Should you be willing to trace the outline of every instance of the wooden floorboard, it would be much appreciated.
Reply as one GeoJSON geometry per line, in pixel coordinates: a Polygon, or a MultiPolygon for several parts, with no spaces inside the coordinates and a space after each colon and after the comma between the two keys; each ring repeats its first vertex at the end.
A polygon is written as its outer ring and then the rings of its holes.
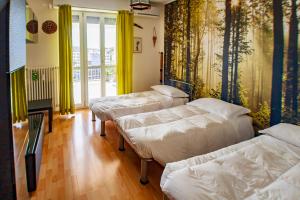
{"type": "MultiPolygon", "coordinates": [[[[51,199],[55,200],[60,199],[74,199],[83,200],[106,199],[162,199],[163,195],[159,186],[160,179],[163,169],[160,165],[154,162],[150,163],[149,176],[150,183],[144,186],[139,183],[140,171],[140,162],[138,157],[132,149],[125,143],[126,151],[122,152],[118,151],[118,142],[119,134],[112,122],[106,122],[106,128],[107,136],[103,137],[100,136],[101,124],[99,120],[92,122],[91,113],[87,110],[81,110],[76,112],[75,117],[64,117],[56,115],[54,118],[53,129],[53,133],[45,133],[42,161],[37,191],[28,195],[24,189],[25,180],[24,177],[24,170],[19,170],[17,179],[19,199],[51,199]]],[[[24,159],[20,158],[18,167],[22,169],[24,159]]]]}

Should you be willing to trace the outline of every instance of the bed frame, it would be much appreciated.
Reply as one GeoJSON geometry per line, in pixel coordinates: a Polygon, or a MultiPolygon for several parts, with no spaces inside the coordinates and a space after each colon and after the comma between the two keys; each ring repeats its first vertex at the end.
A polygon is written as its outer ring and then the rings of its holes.
{"type": "Polygon", "coordinates": [[[120,134],[119,139],[119,151],[125,151],[125,144],[124,146],[125,141],[126,139],[126,141],[136,153],[139,157],[140,159],[141,167],[140,174],[141,172],[140,179],[140,183],[144,185],[147,185],[145,184],[149,183],[148,176],[148,164],[154,160],[151,158],[143,158],[138,152],[127,137],[126,138],[126,134],[124,134],[121,128],[117,125],[116,124],[119,134],[120,134]]]}
{"type": "Polygon", "coordinates": [[[165,85],[169,85],[182,90],[189,95],[189,101],[191,101],[193,97],[194,91],[194,85],[190,83],[178,80],[172,79],[167,80],[169,81],[165,81],[165,85]]]}
{"type": "MultiPolygon", "coordinates": [[[[172,79],[170,79],[163,84],[167,85],[172,86],[182,90],[189,95],[189,101],[191,101],[193,96],[194,89],[194,85],[183,81],[172,79]]],[[[101,131],[100,136],[104,136],[106,135],[105,130],[105,121],[101,120],[101,131]]],[[[96,121],[96,116],[92,111],[92,121],[96,121]]]]}

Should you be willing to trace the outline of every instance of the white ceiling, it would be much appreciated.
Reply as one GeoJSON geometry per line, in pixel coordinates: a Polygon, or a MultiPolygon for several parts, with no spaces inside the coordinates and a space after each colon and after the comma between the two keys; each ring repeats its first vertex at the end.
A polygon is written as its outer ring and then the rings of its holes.
{"type": "MultiPolygon", "coordinates": [[[[113,11],[125,9],[129,9],[130,0],[33,0],[36,1],[49,1],[49,2],[54,4],[54,6],[65,4],[69,4],[75,7],[86,8],[90,8],[106,10],[113,10],[113,11]]],[[[173,1],[175,0],[150,0],[150,2],[162,4],[165,4],[173,1]]]]}
{"type": "Polygon", "coordinates": [[[167,3],[169,3],[176,0],[150,0],[150,2],[154,2],[166,4],[167,3]]]}

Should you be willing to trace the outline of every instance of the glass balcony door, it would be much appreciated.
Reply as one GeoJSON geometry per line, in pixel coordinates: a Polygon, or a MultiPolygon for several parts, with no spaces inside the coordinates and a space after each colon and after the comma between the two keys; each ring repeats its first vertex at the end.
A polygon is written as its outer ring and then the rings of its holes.
{"type": "Polygon", "coordinates": [[[72,17],[72,44],[73,58],[72,56],[73,64],[73,86],[74,100],[76,107],[82,107],[84,104],[84,100],[83,96],[84,90],[84,75],[84,70],[83,65],[84,67],[83,56],[83,35],[82,18],[81,14],[76,13],[72,17]]]}
{"type": "Polygon", "coordinates": [[[87,73],[87,86],[86,90],[88,91],[87,99],[88,103],[91,99],[98,98],[102,97],[103,91],[102,90],[103,83],[102,85],[103,79],[103,75],[101,67],[103,62],[102,55],[102,49],[101,47],[103,40],[101,40],[101,25],[102,27],[101,21],[102,21],[100,17],[95,15],[96,16],[85,15],[86,35],[86,50],[87,64],[86,62],[87,68],[86,67],[87,73]]]}
{"type": "Polygon", "coordinates": [[[116,17],[114,14],[110,14],[82,12],[73,12],[73,57],[74,97],[77,107],[86,107],[91,99],[98,98],[105,96],[116,96],[116,21],[116,17]],[[78,35],[78,27],[81,29],[82,37],[78,35]],[[78,43],[81,44],[82,48],[78,48],[78,43]],[[78,36],[79,37],[80,42],[77,41],[78,36]],[[79,67],[79,63],[81,63],[79,67]]]}
{"type": "Polygon", "coordinates": [[[105,48],[104,57],[104,63],[105,83],[105,87],[104,94],[107,96],[115,96],[117,92],[116,89],[116,18],[106,17],[104,19],[104,50],[105,48]]]}

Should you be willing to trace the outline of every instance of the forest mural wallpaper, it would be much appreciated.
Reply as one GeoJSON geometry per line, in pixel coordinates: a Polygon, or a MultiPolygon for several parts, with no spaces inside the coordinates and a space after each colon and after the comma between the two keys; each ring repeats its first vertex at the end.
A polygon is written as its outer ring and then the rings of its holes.
{"type": "Polygon", "coordinates": [[[166,82],[170,79],[177,79],[192,83],[195,87],[193,97],[214,97],[250,108],[256,125],[261,128],[281,122],[300,124],[300,78],[299,61],[300,53],[299,26],[300,15],[299,2],[295,0],[178,0],[165,5],[165,68],[164,73],[166,82]]]}

